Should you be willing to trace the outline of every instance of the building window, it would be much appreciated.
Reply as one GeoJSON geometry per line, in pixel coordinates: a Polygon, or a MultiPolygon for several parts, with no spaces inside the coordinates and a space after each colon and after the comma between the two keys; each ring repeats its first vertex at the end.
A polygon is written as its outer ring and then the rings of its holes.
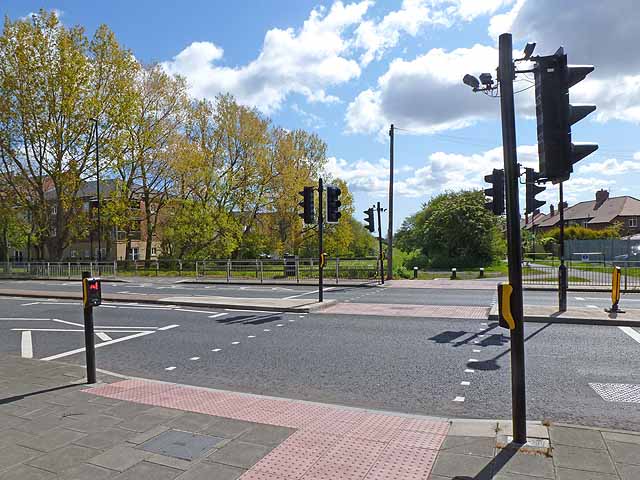
{"type": "Polygon", "coordinates": [[[156,255],[156,247],[152,247],[151,250],[151,255],[154,256],[156,255]]]}
{"type": "Polygon", "coordinates": [[[628,227],[634,228],[637,227],[637,219],[636,217],[632,217],[628,219],[628,227]]]}
{"type": "Polygon", "coordinates": [[[71,250],[70,253],[70,257],[72,258],[76,258],[77,256],[77,251],[75,250],[71,250]]]}
{"type": "Polygon", "coordinates": [[[53,215],[57,215],[57,206],[55,205],[53,205],[52,209],[52,213],[53,215]]]}
{"type": "Polygon", "coordinates": [[[131,260],[133,260],[135,261],[139,259],[139,248],[137,247],[132,247],[130,252],[131,260]]]}

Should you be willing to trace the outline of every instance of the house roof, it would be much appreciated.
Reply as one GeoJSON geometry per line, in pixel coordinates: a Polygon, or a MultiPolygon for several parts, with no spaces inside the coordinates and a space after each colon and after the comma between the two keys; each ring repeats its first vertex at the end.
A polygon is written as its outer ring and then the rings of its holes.
{"type": "MultiPolygon", "coordinates": [[[[77,194],[77,198],[88,198],[97,196],[97,182],[94,180],[90,181],[85,181],[81,184],[77,194]]],[[[101,179],[100,184],[100,193],[102,199],[108,197],[116,190],[118,182],[116,179],[101,179]]],[[[45,197],[50,200],[56,198],[56,190],[52,188],[45,192],[45,197]]],[[[133,189],[139,188],[139,185],[134,185],[133,189]]]]}
{"type": "Polygon", "coordinates": [[[521,228],[530,229],[534,226],[538,226],[544,222],[549,216],[549,214],[541,213],[543,212],[539,212],[530,217],[529,215],[528,222],[525,222],[525,218],[521,219],[521,228]]]}
{"type": "MultiPolygon", "coordinates": [[[[590,224],[611,223],[617,216],[640,216],[640,200],[629,196],[607,198],[596,210],[596,200],[580,202],[575,205],[565,208],[564,213],[565,221],[575,221],[579,220],[586,221],[590,224]]],[[[540,223],[540,227],[552,227],[558,224],[559,220],[559,214],[557,209],[553,216],[548,216],[544,221],[540,223]]]]}

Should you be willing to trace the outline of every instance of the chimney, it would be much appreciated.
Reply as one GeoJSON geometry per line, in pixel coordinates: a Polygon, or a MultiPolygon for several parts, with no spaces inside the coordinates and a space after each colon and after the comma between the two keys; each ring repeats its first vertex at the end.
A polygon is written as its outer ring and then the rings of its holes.
{"type": "Polygon", "coordinates": [[[555,214],[555,209],[553,204],[550,204],[550,216],[554,216],[555,214]]]}
{"type": "Polygon", "coordinates": [[[594,209],[598,209],[609,197],[609,192],[606,190],[602,189],[598,191],[597,191],[595,195],[595,204],[594,209]]]}

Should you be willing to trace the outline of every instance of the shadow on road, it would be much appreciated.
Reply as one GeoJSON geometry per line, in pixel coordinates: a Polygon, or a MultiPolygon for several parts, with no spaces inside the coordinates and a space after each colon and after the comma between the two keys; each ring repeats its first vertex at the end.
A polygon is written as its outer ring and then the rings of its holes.
{"type": "Polygon", "coordinates": [[[271,322],[278,321],[282,319],[281,313],[273,313],[275,314],[263,315],[238,315],[221,317],[216,319],[216,323],[227,324],[235,324],[258,325],[271,322]]]}
{"type": "Polygon", "coordinates": [[[85,384],[81,384],[72,384],[59,386],[27,393],[22,394],[0,399],[0,405],[7,404],[16,401],[22,400],[29,397],[41,394],[48,393],[55,391],[79,386],[85,384]]]}

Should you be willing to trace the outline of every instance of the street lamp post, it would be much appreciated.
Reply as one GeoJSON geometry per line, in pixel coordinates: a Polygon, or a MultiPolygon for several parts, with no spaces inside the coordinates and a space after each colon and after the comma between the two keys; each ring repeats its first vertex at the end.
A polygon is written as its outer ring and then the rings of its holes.
{"type": "Polygon", "coordinates": [[[101,212],[100,189],[100,175],[99,152],[98,122],[97,118],[91,118],[90,121],[94,122],[95,132],[95,139],[96,167],[96,184],[97,206],[97,225],[98,247],[97,259],[98,265],[98,270],[100,275],[101,249],[101,212]]]}

